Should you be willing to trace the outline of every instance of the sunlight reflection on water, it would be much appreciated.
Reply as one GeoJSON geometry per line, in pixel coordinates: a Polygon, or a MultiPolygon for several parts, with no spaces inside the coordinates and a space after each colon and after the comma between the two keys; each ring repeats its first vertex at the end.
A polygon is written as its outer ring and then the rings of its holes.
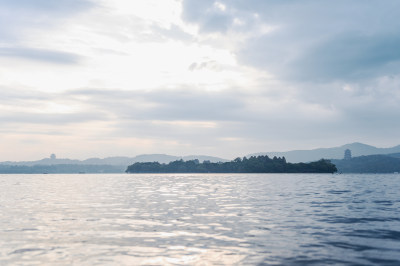
{"type": "Polygon", "coordinates": [[[0,175],[0,265],[30,264],[73,264],[84,265],[103,264],[126,265],[238,265],[283,264],[400,265],[400,252],[399,175],[332,175],[226,174],[108,175],[0,175]]]}

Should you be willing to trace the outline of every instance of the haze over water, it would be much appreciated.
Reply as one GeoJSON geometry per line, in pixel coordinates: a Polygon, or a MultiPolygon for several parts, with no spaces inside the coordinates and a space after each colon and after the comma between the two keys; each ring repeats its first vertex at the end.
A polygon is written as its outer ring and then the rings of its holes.
{"type": "Polygon", "coordinates": [[[322,265],[400,265],[400,199],[398,198],[400,175],[261,174],[137,174],[133,175],[119,174],[88,175],[0,175],[0,265],[30,265],[34,264],[81,265],[233,265],[305,264],[322,265]]]}

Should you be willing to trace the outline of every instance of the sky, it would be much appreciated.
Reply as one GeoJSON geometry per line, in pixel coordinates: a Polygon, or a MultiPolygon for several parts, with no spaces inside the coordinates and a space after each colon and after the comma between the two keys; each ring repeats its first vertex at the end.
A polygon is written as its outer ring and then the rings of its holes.
{"type": "Polygon", "coordinates": [[[400,121],[400,0],[297,0],[232,0],[228,1],[200,0],[95,0],[0,0],[0,161],[38,160],[55,153],[58,158],[86,159],[91,157],[128,156],[156,153],[176,155],[211,155],[231,159],[251,153],[340,146],[347,143],[360,142],[380,147],[391,147],[399,144],[400,121]]]}

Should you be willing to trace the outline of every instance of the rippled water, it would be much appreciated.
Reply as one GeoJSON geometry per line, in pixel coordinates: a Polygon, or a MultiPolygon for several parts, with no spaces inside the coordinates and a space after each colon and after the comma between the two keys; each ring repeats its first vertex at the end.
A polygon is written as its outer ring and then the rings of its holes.
{"type": "Polygon", "coordinates": [[[400,175],[384,175],[230,174],[187,174],[143,175],[0,175],[0,265],[41,265],[45,264],[70,265],[280,265],[400,265],[400,175]]]}

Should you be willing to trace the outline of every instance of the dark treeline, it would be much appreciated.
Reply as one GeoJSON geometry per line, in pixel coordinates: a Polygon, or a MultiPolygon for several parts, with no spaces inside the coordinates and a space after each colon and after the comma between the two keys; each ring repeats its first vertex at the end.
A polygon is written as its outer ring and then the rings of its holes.
{"type": "Polygon", "coordinates": [[[201,163],[197,160],[191,160],[187,161],[179,160],[171,162],[168,164],[161,164],[158,162],[137,162],[129,166],[126,171],[128,173],[333,173],[337,171],[336,167],[328,160],[321,159],[319,161],[307,163],[287,163],[285,157],[279,158],[275,157],[271,159],[267,156],[253,156],[249,158],[244,157],[243,159],[239,158],[229,162],[212,163],[208,161],[201,163]]]}
{"type": "Polygon", "coordinates": [[[30,174],[53,173],[63,173],[67,174],[78,173],[123,173],[126,168],[122,166],[104,165],[88,165],[66,164],[56,164],[54,165],[36,165],[32,166],[18,165],[0,165],[0,173],[7,174],[30,174]]]}
{"type": "Polygon", "coordinates": [[[332,160],[337,167],[338,168],[338,172],[343,173],[387,173],[400,172],[400,161],[399,154],[389,155],[374,155],[354,157],[348,160],[332,160]]]}

